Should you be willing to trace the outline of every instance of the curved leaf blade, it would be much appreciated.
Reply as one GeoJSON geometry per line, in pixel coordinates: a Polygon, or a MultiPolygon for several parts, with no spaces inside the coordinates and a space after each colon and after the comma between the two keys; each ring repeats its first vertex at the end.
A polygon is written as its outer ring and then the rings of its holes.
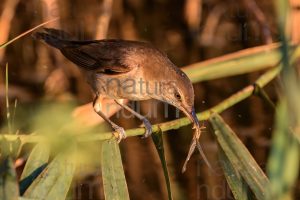
{"type": "Polygon", "coordinates": [[[129,195],[125,178],[120,152],[119,147],[116,141],[114,140],[110,140],[112,141],[104,141],[102,147],[102,172],[104,191],[105,199],[108,200],[130,200],[129,195]]]}
{"type": "Polygon", "coordinates": [[[21,176],[21,180],[27,177],[35,171],[35,170],[44,165],[47,164],[48,160],[49,160],[50,150],[48,146],[42,143],[40,143],[36,145],[31,152],[28,158],[25,166],[21,176]]]}
{"type": "Polygon", "coordinates": [[[70,152],[65,152],[56,156],[53,160],[31,185],[27,190],[23,197],[30,198],[54,199],[65,199],[67,195],[68,189],[70,188],[72,179],[74,175],[76,163],[75,156],[73,157],[74,149],[70,152]]]}
{"type": "Polygon", "coordinates": [[[224,172],[225,177],[230,188],[235,199],[238,200],[248,200],[248,187],[241,175],[233,166],[228,158],[224,152],[220,147],[219,150],[219,155],[221,166],[224,172]]]}
{"type": "Polygon", "coordinates": [[[269,181],[266,176],[262,170],[258,165],[247,149],[237,136],[223,120],[218,114],[213,114],[209,119],[212,124],[215,131],[214,132],[217,138],[219,144],[225,153],[235,169],[241,174],[255,195],[257,199],[261,200],[265,200],[267,191],[265,186],[269,185],[269,181]]]}
{"type": "Polygon", "coordinates": [[[172,196],[170,180],[168,170],[166,161],[164,151],[163,141],[162,132],[160,129],[158,132],[151,135],[160,159],[163,170],[164,175],[167,189],[168,195],[168,199],[171,200],[173,199],[172,196]]]}

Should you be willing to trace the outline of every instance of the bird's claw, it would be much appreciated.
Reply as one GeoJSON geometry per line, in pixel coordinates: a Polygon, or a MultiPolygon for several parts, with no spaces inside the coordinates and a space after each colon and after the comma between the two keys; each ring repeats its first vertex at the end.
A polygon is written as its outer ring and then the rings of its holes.
{"type": "Polygon", "coordinates": [[[143,127],[145,128],[145,132],[143,136],[142,137],[142,138],[146,138],[150,136],[152,133],[152,126],[148,119],[144,118],[143,121],[143,127]]]}
{"type": "Polygon", "coordinates": [[[117,134],[115,136],[117,140],[118,143],[120,143],[122,139],[125,139],[126,137],[126,133],[124,129],[124,128],[121,127],[116,125],[116,126],[111,127],[115,130],[115,131],[117,134]]]}

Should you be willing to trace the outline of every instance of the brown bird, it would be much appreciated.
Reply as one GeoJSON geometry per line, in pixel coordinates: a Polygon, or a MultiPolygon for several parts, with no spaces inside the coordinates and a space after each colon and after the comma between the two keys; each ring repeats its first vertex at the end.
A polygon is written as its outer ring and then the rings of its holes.
{"type": "Polygon", "coordinates": [[[135,101],[151,99],[156,99],[170,104],[181,110],[190,120],[194,125],[195,132],[192,141],[189,152],[183,167],[183,171],[185,171],[187,163],[195,149],[197,147],[206,163],[207,161],[200,146],[199,141],[201,130],[194,108],[194,92],[192,84],[187,75],[172,63],[166,55],[147,43],[135,41],[129,41],[116,39],[96,40],[81,41],[73,40],[68,33],[60,30],[47,28],[42,32],[37,32],[33,34],[34,38],[42,40],[51,46],[60,50],[63,55],[78,66],[81,70],[87,81],[96,95],[93,104],[95,112],[111,125],[114,130],[118,133],[118,143],[126,136],[124,129],[113,122],[102,113],[101,98],[111,98],[122,107],[130,112],[144,123],[146,131],[144,137],[150,136],[152,132],[151,124],[146,118],[129,107],[122,103],[122,99],[134,100],[135,101]]]}

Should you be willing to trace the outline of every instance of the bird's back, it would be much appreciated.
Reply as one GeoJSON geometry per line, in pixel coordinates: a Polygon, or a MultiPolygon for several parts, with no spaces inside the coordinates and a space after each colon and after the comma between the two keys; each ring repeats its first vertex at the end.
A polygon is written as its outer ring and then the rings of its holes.
{"type": "Polygon", "coordinates": [[[67,58],[80,67],[89,70],[103,70],[103,72],[111,70],[116,73],[121,72],[119,73],[125,72],[130,70],[137,65],[140,65],[149,54],[161,54],[154,47],[149,44],[144,42],[123,40],[117,39],[93,40],[89,40],[83,41],[77,40],[73,40],[68,33],[65,33],[64,31],[53,29],[45,29],[44,32],[36,32],[33,36],[37,39],[43,40],[48,44],[60,50],[67,58]]]}
{"type": "Polygon", "coordinates": [[[96,93],[102,86],[98,85],[95,89],[96,81],[97,83],[100,76],[103,82],[103,80],[109,81],[119,75],[122,75],[122,79],[132,79],[137,83],[139,79],[144,79],[150,82],[154,85],[160,82],[168,82],[172,81],[183,80],[182,84],[190,84],[189,80],[184,73],[171,62],[164,53],[161,52],[150,44],[144,42],[115,39],[95,40],[87,40],[85,41],[75,40],[67,33],[63,31],[54,29],[44,29],[44,32],[38,32],[34,34],[35,38],[45,41],[48,44],[60,50],[64,56],[81,68],[88,74],[88,79],[96,93]]]}

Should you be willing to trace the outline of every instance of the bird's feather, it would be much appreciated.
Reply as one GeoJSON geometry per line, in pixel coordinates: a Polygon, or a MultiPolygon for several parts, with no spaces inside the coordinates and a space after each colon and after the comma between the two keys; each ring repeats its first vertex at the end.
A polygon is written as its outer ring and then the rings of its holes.
{"type": "Polygon", "coordinates": [[[78,66],[86,70],[97,70],[97,72],[102,73],[114,74],[125,73],[131,71],[131,67],[125,63],[121,62],[122,58],[126,55],[126,44],[122,44],[121,40],[91,40],[87,41],[73,40],[69,34],[63,31],[54,29],[44,29],[44,32],[37,32],[33,34],[34,38],[45,41],[48,44],[54,47],[59,49],[62,53],[66,57],[78,66]]]}
{"type": "Polygon", "coordinates": [[[90,43],[84,42],[84,43],[76,41],[69,41],[69,45],[64,46],[60,49],[63,54],[70,60],[77,65],[87,70],[97,70],[97,72],[101,72],[106,73],[104,72],[115,73],[125,73],[130,71],[131,67],[128,66],[120,61],[121,57],[125,55],[123,52],[113,51],[104,44],[98,41],[90,41],[90,43]]]}

